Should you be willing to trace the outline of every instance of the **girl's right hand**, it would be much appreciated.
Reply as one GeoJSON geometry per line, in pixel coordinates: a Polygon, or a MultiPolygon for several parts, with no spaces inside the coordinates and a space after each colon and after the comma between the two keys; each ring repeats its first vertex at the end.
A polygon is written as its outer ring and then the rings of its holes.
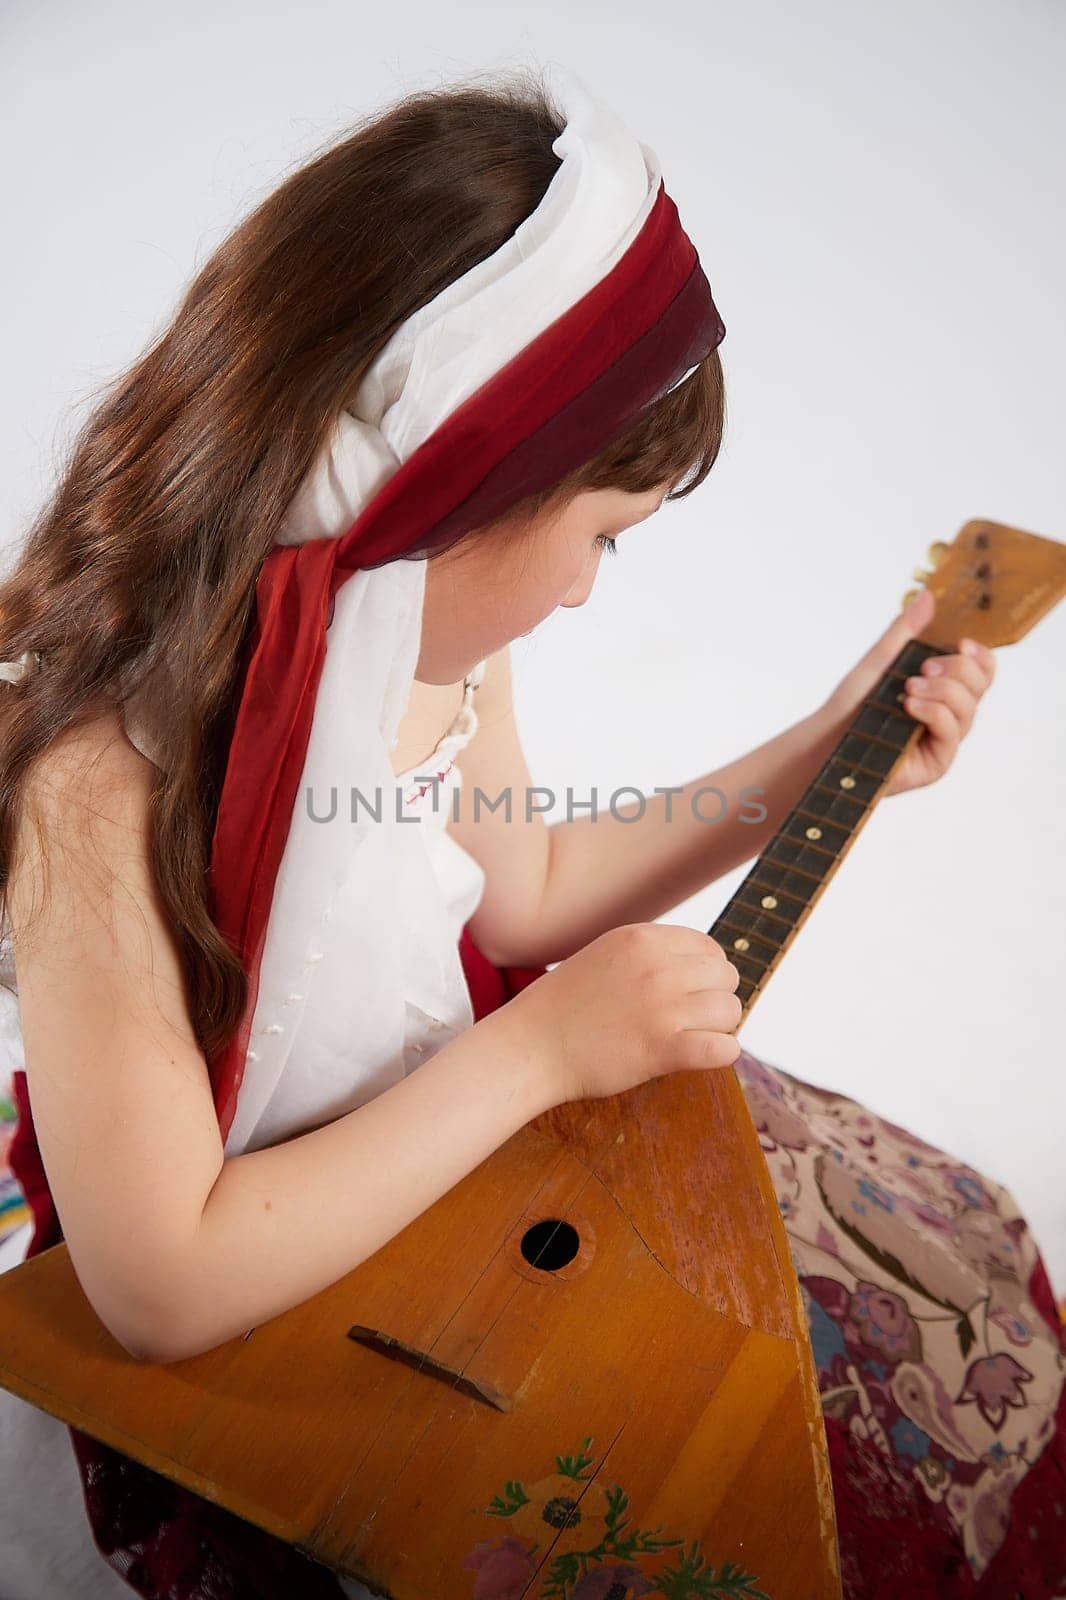
{"type": "Polygon", "coordinates": [[[740,974],[711,935],[689,927],[647,922],[613,927],[520,991],[500,1011],[500,1020],[519,1029],[545,1062],[555,1103],[615,1095],[651,1079],[682,1069],[703,1071],[733,1064],[741,1050],[734,1033],[744,1010],[735,992],[740,974]]]}

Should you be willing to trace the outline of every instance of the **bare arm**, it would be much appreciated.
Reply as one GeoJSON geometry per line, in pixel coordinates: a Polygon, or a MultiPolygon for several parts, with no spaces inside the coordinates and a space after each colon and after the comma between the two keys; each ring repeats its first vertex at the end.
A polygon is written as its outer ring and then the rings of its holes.
{"type": "Polygon", "coordinates": [[[551,1075],[499,1010],[465,1032],[363,1108],[282,1144],[225,1160],[205,1059],[197,1045],[184,996],[180,959],[152,881],[147,841],[151,767],[109,723],[47,752],[33,795],[43,846],[23,821],[9,890],[30,1096],[44,1164],[79,1282],[104,1324],[135,1358],[164,1363],[203,1352],[311,1297],[353,1270],[555,1099],[551,1075]],[[47,895],[37,897],[47,867],[47,895]]]}
{"type": "Polygon", "coordinates": [[[464,774],[458,817],[447,822],[448,831],[486,870],[485,892],[469,926],[482,951],[497,964],[534,965],[563,960],[610,928],[635,921],[652,921],[700,889],[761,852],[837,744],[850,720],[821,709],[728,765],[694,778],[679,790],[645,796],[643,815],[637,800],[609,807],[610,795],[600,794],[597,816],[588,811],[548,824],[541,814],[525,817],[525,793],[532,783],[515,724],[507,649],[492,657],[481,687],[478,732],[457,760],[464,774]],[[476,800],[478,788],[490,803],[510,789],[511,813],[476,800]]]}
{"type": "Polygon", "coordinates": [[[211,1348],[317,1294],[366,1260],[528,1123],[555,1103],[542,1062],[522,1047],[501,1010],[464,1031],[405,1078],[353,1112],[288,1142],[227,1160],[206,1202],[200,1227],[188,1248],[185,1296],[196,1312],[162,1342],[175,1355],[211,1348]]]}
{"type": "Polygon", "coordinates": [[[608,928],[633,921],[651,921],[734,868],[760,854],[843,735],[843,730],[815,715],[802,720],[731,764],[691,780],[677,791],[659,792],[638,801],[603,807],[594,819],[590,812],[550,825],[548,871],[531,943],[522,950],[520,963],[561,960],[608,928]]]}

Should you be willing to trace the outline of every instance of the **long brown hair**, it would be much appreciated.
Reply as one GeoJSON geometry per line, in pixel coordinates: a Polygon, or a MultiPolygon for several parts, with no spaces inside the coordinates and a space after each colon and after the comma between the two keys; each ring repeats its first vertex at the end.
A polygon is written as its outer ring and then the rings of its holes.
{"type": "MultiPolygon", "coordinates": [[[[255,607],[255,580],[289,503],[362,375],[401,322],[502,245],[541,200],[560,161],[550,148],[564,124],[536,72],[521,70],[408,94],[373,114],[293,172],[236,227],[197,273],[166,329],[134,364],[112,381],[68,450],[57,488],[29,530],[17,565],[0,588],[0,658],[40,651],[43,667],[15,685],[0,684],[0,901],[5,905],[24,787],[32,765],[55,738],[166,673],[155,735],[169,756],[152,792],[152,867],[186,967],[190,1013],[201,1048],[209,1056],[229,1039],[246,1005],[246,974],[211,919],[206,892],[213,830],[255,607]]],[[[672,499],[690,493],[710,471],[722,442],[725,401],[717,350],[628,433],[558,484],[514,509],[532,514],[549,501],[590,487],[641,493],[669,481],[672,499]]]]}

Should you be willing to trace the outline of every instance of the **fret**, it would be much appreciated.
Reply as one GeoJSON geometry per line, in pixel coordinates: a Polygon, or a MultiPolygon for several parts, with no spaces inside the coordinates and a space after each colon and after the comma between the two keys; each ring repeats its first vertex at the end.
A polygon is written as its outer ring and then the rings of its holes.
{"type": "Polygon", "coordinates": [[[858,822],[869,807],[839,789],[830,789],[815,778],[808,792],[831,796],[830,803],[824,813],[833,820],[847,822],[852,825],[858,822]]]}
{"type": "Polygon", "coordinates": [[[852,763],[860,770],[882,779],[889,773],[901,751],[886,745],[874,745],[864,736],[854,731],[854,723],[838,745],[838,752],[845,761],[852,763]]]}
{"type": "Polygon", "coordinates": [[[719,939],[729,951],[737,948],[749,959],[768,967],[781,952],[783,947],[777,939],[770,940],[759,936],[756,930],[765,931],[761,925],[766,919],[756,918],[748,925],[722,917],[719,922],[722,933],[719,939]],[[735,942],[738,938],[745,942],[738,947],[735,942]]]}
{"type": "Polygon", "coordinates": [[[776,946],[771,952],[765,945],[756,951],[749,936],[736,934],[718,922],[709,932],[722,948],[725,955],[737,968],[742,978],[746,978],[756,987],[762,986],[784,951],[784,945],[776,946]]]}
{"type": "Polygon", "coordinates": [[[907,714],[898,708],[887,713],[865,702],[851,725],[852,732],[860,733],[877,744],[887,747],[893,757],[901,751],[910,736],[913,723],[907,714]]]}
{"type": "Polygon", "coordinates": [[[742,974],[734,991],[746,1010],[759,989],[758,981],[742,974]]]}
{"type": "MultiPolygon", "coordinates": [[[[742,1003],[746,1004],[750,995],[740,992],[745,986],[750,993],[759,990],[768,976],[768,972],[743,954],[729,948],[726,952],[728,958],[741,974],[736,991],[742,1003]]],[[[724,948],[724,942],[712,931],[712,935],[724,948]]]]}
{"type": "MultiPolygon", "coordinates": [[[[753,905],[750,899],[737,901],[737,907],[754,914],[759,918],[758,924],[753,924],[764,931],[768,943],[772,944],[775,949],[782,948],[803,908],[790,916],[778,914],[763,909],[761,904],[753,905]]],[[[739,929],[735,922],[731,923],[723,917],[720,924],[729,931],[741,931],[748,937],[748,928],[739,929]]]]}
{"type": "Polygon", "coordinates": [[[736,992],[747,1012],[878,799],[888,777],[920,725],[903,708],[899,698],[906,678],[917,674],[928,656],[947,652],[911,640],[859,708],[837,746],[777,830],[709,931],[741,975],[736,992]]]}
{"type": "Polygon", "coordinates": [[[809,786],[803,798],[808,802],[804,812],[820,822],[825,821],[838,825],[844,825],[849,830],[858,824],[869,809],[868,805],[854,801],[851,796],[841,789],[830,791],[816,779],[809,786]]]}
{"type": "Polygon", "coordinates": [[[797,841],[786,839],[779,833],[769,843],[763,856],[776,864],[788,865],[795,872],[817,886],[823,882],[825,865],[834,859],[826,852],[819,857],[813,845],[806,844],[801,848],[797,841]]]}
{"type": "Polygon", "coordinates": [[[905,686],[908,677],[919,674],[900,672],[893,670],[884,678],[878,687],[879,691],[898,705],[899,701],[897,697],[906,692],[905,686]]]}
{"type": "Polygon", "coordinates": [[[836,856],[848,835],[848,827],[840,827],[839,822],[830,822],[812,811],[800,810],[800,806],[795,806],[795,810],[789,812],[778,830],[778,837],[801,846],[813,845],[818,853],[824,856],[836,856]]]}
{"type": "Polygon", "coordinates": [[[898,696],[905,692],[906,679],[913,676],[922,676],[921,668],[924,661],[932,656],[946,655],[950,652],[933,647],[923,647],[922,653],[911,655],[909,661],[905,661],[906,651],[901,654],[876,687],[874,693],[863,703],[871,703],[877,698],[883,698],[893,703],[893,709],[898,709],[899,703],[898,696]]]}
{"type": "Polygon", "coordinates": [[[778,923],[787,928],[800,916],[805,904],[803,900],[779,893],[769,894],[759,887],[746,880],[737,892],[736,899],[739,904],[761,912],[772,923],[778,923]]]}
{"type": "Polygon", "coordinates": [[[863,807],[864,812],[868,809],[881,784],[880,775],[866,773],[840,756],[839,752],[835,752],[814,780],[817,785],[845,794],[863,807]]]}
{"type": "Polygon", "coordinates": [[[932,656],[951,654],[949,650],[925,643],[917,639],[911,639],[904,647],[893,664],[893,669],[905,676],[912,676],[918,674],[924,661],[932,656]]]}
{"type": "MultiPolygon", "coordinates": [[[[897,715],[901,712],[902,701],[908,691],[901,689],[895,704],[886,704],[875,698],[867,698],[866,705],[884,714],[897,715]]],[[[901,683],[907,682],[904,678],[901,683]]]]}
{"type": "MultiPolygon", "coordinates": [[[[839,847],[832,842],[833,828],[825,826],[831,822],[827,811],[808,809],[799,804],[794,809],[792,815],[797,818],[804,819],[805,823],[814,823],[821,839],[821,848],[831,848],[835,851],[839,847]]],[[[850,833],[850,826],[838,827],[836,831],[843,841],[850,833]]],[[[808,836],[810,829],[805,827],[804,831],[808,836]]]]}
{"type": "Polygon", "coordinates": [[[770,861],[765,854],[755,864],[742,884],[741,889],[748,885],[773,894],[784,893],[797,900],[806,901],[808,894],[808,884],[811,880],[789,867],[770,861]]]}

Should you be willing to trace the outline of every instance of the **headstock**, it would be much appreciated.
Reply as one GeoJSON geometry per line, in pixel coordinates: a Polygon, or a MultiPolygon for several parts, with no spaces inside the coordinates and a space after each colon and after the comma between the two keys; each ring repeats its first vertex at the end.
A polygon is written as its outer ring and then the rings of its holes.
{"type": "MultiPolygon", "coordinates": [[[[965,523],[951,544],[936,543],[929,547],[928,559],[934,564],[932,572],[918,571],[914,576],[933,593],[936,603],[934,618],[918,637],[925,643],[954,652],[961,637],[971,637],[990,648],[1019,641],[1066,595],[1066,544],[1003,524],[979,519],[965,523]]],[[[903,598],[905,604],[917,590],[912,590],[903,598]]]]}

